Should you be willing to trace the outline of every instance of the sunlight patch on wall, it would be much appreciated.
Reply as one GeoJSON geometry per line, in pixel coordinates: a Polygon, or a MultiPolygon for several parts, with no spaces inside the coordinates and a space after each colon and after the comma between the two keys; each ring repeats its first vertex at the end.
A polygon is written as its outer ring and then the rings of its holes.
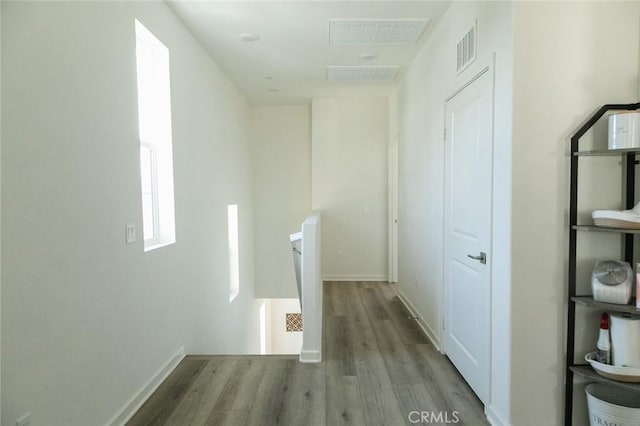
{"type": "Polygon", "coordinates": [[[229,301],[232,302],[239,293],[240,288],[239,265],[239,236],[238,213],[238,204],[232,204],[227,206],[228,214],[228,242],[229,264],[229,282],[230,296],[229,301]]]}
{"type": "Polygon", "coordinates": [[[260,328],[260,354],[264,356],[267,352],[267,323],[266,306],[266,302],[262,301],[259,312],[260,328]]]}

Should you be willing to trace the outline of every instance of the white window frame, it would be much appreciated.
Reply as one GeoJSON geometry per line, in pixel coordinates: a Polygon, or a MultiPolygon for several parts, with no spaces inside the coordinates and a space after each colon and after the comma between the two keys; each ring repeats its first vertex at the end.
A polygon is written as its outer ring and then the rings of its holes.
{"type": "MultiPolygon", "coordinates": [[[[145,246],[155,246],[161,242],[160,236],[159,215],[158,193],[157,160],[156,146],[154,144],[141,140],[139,146],[149,149],[151,156],[150,170],[152,203],[152,217],[153,225],[152,230],[153,234],[151,238],[144,238],[145,246]]],[[[142,162],[142,155],[140,160],[142,162]]]]}

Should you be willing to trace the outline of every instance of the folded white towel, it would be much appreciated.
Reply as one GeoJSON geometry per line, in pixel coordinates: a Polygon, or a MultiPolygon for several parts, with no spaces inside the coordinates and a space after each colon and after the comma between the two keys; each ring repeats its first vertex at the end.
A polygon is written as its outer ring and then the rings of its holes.
{"type": "Polygon", "coordinates": [[[614,228],[635,229],[640,229],[640,202],[634,206],[633,209],[620,211],[614,210],[597,210],[592,212],[592,216],[595,226],[614,228]]]}

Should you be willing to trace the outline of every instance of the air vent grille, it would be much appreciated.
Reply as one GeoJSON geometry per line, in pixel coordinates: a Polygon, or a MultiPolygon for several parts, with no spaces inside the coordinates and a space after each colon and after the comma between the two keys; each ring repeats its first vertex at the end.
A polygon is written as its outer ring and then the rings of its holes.
{"type": "Polygon", "coordinates": [[[385,82],[394,80],[401,66],[327,66],[327,80],[330,82],[385,82]]]}
{"type": "Polygon", "coordinates": [[[353,45],[406,45],[417,44],[420,40],[429,22],[429,19],[378,19],[374,20],[368,19],[329,19],[330,35],[330,45],[336,46],[353,45]]]}
{"type": "Polygon", "coordinates": [[[460,73],[471,63],[476,59],[477,43],[476,32],[476,28],[475,26],[470,29],[458,43],[457,46],[457,72],[460,73]]]}

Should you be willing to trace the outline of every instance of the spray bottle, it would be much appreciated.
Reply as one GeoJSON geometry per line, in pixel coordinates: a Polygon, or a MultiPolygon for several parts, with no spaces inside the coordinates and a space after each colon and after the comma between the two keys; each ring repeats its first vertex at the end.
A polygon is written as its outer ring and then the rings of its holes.
{"type": "Polygon", "coordinates": [[[607,313],[603,313],[601,317],[600,326],[599,336],[597,342],[597,348],[596,359],[599,363],[606,364],[611,364],[611,348],[609,328],[609,317],[607,313]]]}

